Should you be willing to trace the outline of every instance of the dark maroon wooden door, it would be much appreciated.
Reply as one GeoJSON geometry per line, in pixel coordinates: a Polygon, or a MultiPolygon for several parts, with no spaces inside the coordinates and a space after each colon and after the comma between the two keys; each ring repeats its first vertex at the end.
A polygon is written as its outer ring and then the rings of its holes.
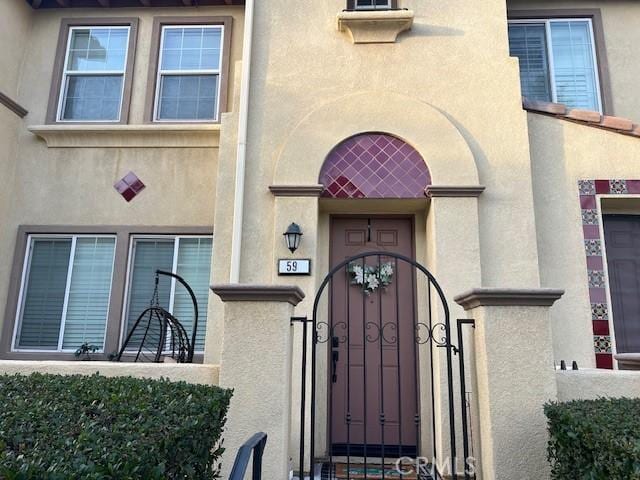
{"type": "MultiPolygon", "coordinates": [[[[364,264],[374,268],[387,264],[393,269],[389,285],[367,292],[354,281],[354,277],[347,267],[332,278],[329,313],[333,339],[330,360],[330,399],[329,439],[332,455],[385,456],[415,455],[417,443],[416,419],[418,414],[417,385],[417,349],[414,324],[416,313],[415,290],[415,273],[410,264],[381,255],[366,257],[364,264]]],[[[332,218],[331,249],[331,265],[336,265],[348,258],[365,252],[380,251],[400,254],[413,259],[413,228],[411,218],[378,218],[338,218],[332,218]]],[[[354,265],[363,266],[363,259],[354,261],[354,265]]]]}
{"type": "Polygon", "coordinates": [[[640,352],[640,216],[630,215],[604,215],[605,244],[612,303],[612,310],[615,332],[616,345],[618,353],[635,353],[640,352]]]}

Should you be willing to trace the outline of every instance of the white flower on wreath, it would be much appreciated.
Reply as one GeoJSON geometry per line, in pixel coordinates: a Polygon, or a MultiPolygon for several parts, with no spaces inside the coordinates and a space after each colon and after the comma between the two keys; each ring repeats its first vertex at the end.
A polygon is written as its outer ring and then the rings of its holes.
{"type": "Polygon", "coordinates": [[[355,285],[363,286],[363,290],[366,295],[369,295],[380,287],[385,288],[391,283],[394,272],[392,263],[387,262],[376,266],[362,265],[352,261],[348,266],[348,271],[351,276],[350,284],[355,285]]]}

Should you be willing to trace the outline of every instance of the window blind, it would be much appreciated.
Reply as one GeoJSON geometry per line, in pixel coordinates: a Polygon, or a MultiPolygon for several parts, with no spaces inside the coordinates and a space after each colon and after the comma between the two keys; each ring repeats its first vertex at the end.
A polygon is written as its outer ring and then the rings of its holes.
{"type": "Polygon", "coordinates": [[[573,108],[579,108],[591,110],[599,110],[596,80],[595,62],[593,56],[593,51],[590,25],[588,21],[572,20],[574,21],[554,21],[550,23],[552,48],[554,64],[554,79],[556,87],[557,101],[573,108]]]}
{"type": "MultiPolygon", "coordinates": [[[[148,307],[153,293],[155,272],[158,269],[174,272],[183,277],[195,293],[199,310],[199,319],[195,350],[203,352],[206,329],[212,247],[212,237],[168,237],[164,239],[138,238],[134,239],[134,250],[132,264],[129,274],[129,301],[127,315],[127,329],[125,333],[129,333],[139,315],[148,307]]],[[[193,329],[193,306],[188,292],[177,282],[172,284],[171,279],[160,277],[159,292],[160,305],[172,313],[182,324],[190,340],[193,329]]],[[[131,342],[131,347],[136,347],[135,342],[131,342]]]]}
{"type": "Polygon", "coordinates": [[[33,349],[57,349],[58,345],[66,288],[68,268],[72,241],[68,239],[34,239],[31,244],[29,264],[27,273],[26,290],[23,299],[20,329],[16,344],[18,348],[33,349]]]}
{"type": "Polygon", "coordinates": [[[544,24],[511,24],[508,29],[509,35],[510,54],[519,58],[521,88],[523,96],[533,100],[544,101],[552,101],[552,94],[549,79],[549,67],[547,58],[546,31],[544,24]]]}
{"type": "MultiPolygon", "coordinates": [[[[179,243],[177,269],[176,273],[184,278],[194,291],[198,302],[199,315],[195,351],[203,351],[206,326],[212,247],[212,238],[181,238],[179,243]]],[[[193,330],[193,306],[188,292],[183,287],[176,287],[174,299],[173,314],[182,323],[189,336],[193,330]]]]}
{"type": "MultiPolygon", "coordinates": [[[[140,314],[149,307],[155,285],[154,281],[156,269],[171,271],[173,266],[174,242],[172,238],[167,239],[136,239],[134,243],[134,255],[132,268],[130,274],[129,299],[127,317],[127,329],[125,334],[129,332],[140,314]]],[[[171,282],[165,278],[161,278],[159,285],[159,296],[160,306],[169,310],[171,290],[171,282]]],[[[137,346],[131,343],[132,348],[137,346]]]]}
{"type": "Polygon", "coordinates": [[[104,343],[111,287],[115,248],[115,238],[85,237],[79,237],[76,242],[75,252],[64,327],[63,344],[63,349],[76,349],[85,342],[102,347],[104,343]]]}

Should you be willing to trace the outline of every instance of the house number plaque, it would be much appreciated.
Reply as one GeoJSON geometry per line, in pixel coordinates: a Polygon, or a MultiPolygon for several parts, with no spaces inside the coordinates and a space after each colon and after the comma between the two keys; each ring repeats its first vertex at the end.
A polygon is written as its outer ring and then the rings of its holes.
{"type": "Polygon", "coordinates": [[[311,275],[311,259],[280,259],[278,263],[278,275],[311,275]]]}

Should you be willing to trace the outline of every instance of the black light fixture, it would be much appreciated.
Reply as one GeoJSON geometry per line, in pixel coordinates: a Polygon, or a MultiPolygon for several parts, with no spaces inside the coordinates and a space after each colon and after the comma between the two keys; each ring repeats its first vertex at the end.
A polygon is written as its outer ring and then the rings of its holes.
{"type": "Polygon", "coordinates": [[[291,223],[286,230],[283,235],[284,235],[287,247],[292,253],[296,251],[300,244],[301,238],[303,234],[300,227],[295,223],[291,223]]]}

